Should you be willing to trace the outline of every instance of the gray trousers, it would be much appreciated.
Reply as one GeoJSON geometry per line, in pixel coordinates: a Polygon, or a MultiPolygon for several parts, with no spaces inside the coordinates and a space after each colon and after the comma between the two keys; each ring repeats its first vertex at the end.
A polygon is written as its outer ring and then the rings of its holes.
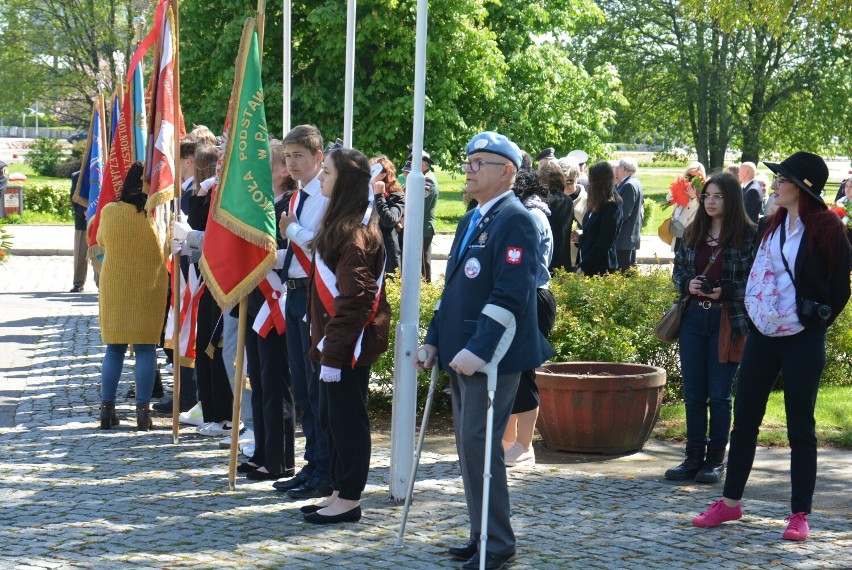
{"type": "MultiPolygon", "coordinates": [[[[235,393],[235,366],[237,343],[237,339],[239,324],[239,318],[231,317],[226,311],[223,315],[223,335],[222,333],[223,344],[222,353],[226,372],[233,392],[235,393]]],[[[244,387],[241,404],[241,420],[247,429],[253,429],[253,416],[251,402],[251,391],[244,387]]]]}
{"type": "Polygon", "coordinates": [[[74,262],[73,279],[72,283],[73,287],[83,287],[86,281],[88,264],[87,261],[87,255],[88,247],[87,243],[86,230],[75,230],[74,245],[74,262]]]}
{"type": "MultiPolygon", "coordinates": [[[[478,373],[471,377],[458,375],[450,371],[453,416],[456,440],[471,528],[470,538],[479,542],[481,531],[483,481],[487,402],[487,381],[485,375],[478,373]]],[[[491,457],[491,480],[490,484],[487,551],[504,555],[514,552],[516,548],[515,538],[510,521],[510,506],[504,455],[501,439],[507,425],[520,380],[520,372],[498,376],[494,402],[494,418],[491,457]]]]}

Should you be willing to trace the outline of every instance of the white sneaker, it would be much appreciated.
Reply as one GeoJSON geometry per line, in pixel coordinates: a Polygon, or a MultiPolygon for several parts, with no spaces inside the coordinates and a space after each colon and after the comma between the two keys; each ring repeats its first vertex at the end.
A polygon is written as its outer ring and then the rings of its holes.
{"type": "Polygon", "coordinates": [[[180,423],[198,426],[204,425],[201,401],[194,406],[189,411],[180,413],[179,418],[180,423]]]}
{"type": "MultiPolygon", "coordinates": [[[[254,443],[254,434],[253,430],[249,428],[244,428],[240,433],[238,442],[238,446],[243,446],[249,443],[254,443]]],[[[229,434],[228,436],[224,438],[219,441],[219,447],[222,449],[229,449],[231,444],[231,438],[229,434]]]]}
{"type": "MultiPolygon", "coordinates": [[[[232,430],[230,422],[224,421],[222,422],[215,422],[207,424],[197,428],[198,433],[202,435],[208,436],[221,437],[231,433],[232,430]]],[[[241,421],[240,426],[241,430],[243,426],[241,421]]]]}
{"type": "Polygon", "coordinates": [[[515,442],[509,450],[505,454],[505,464],[507,467],[524,466],[530,466],[535,465],[535,454],[532,446],[526,451],[519,443],[515,442]]]}
{"type": "Polygon", "coordinates": [[[253,457],[256,449],[254,440],[252,442],[244,444],[245,445],[240,445],[239,450],[243,455],[249,458],[253,457]]]}

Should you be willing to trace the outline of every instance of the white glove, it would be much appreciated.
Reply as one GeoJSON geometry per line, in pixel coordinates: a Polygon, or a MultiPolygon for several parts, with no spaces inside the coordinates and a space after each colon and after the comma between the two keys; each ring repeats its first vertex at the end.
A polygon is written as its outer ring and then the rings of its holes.
{"type": "Polygon", "coordinates": [[[322,365],[320,373],[320,380],[326,382],[341,382],[341,370],[338,368],[333,368],[322,365]]]}
{"type": "Polygon", "coordinates": [[[184,240],[172,239],[170,243],[170,247],[171,253],[174,256],[180,255],[183,249],[184,244],[184,240]]]}
{"type": "Polygon", "coordinates": [[[178,221],[173,221],[170,227],[173,240],[174,239],[180,240],[181,242],[185,240],[187,235],[192,229],[187,223],[178,221]]]}
{"type": "Polygon", "coordinates": [[[459,374],[467,376],[472,376],[477,370],[483,366],[486,362],[467,349],[463,349],[458,352],[448,366],[459,374]]]}
{"type": "Polygon", "coordinates": [[[419,370],[425,370],[434,366],[435,360],[438,350],[436,346],[428,344],[421,345],[416,352],[413,362],[415,367],[419,370]],[[426,352],[426,359],[420,361],[421,351],[426,352]]]}
{"type": "Polygon", "coordinates": [[[203,181],[199,184],[199,190],[197,196],[204,196],[208,194],[209,190],[215,186],[217,182],[217,180],[215,176],[207,179],[203,181]]]}
{"type": "Polygon", "coordinates": [[[283,269],[284,262],[286,255],[286,250],[282,249],[278,249],[280,250],[276,250],[276,261],[273,269],[283,269]]]}

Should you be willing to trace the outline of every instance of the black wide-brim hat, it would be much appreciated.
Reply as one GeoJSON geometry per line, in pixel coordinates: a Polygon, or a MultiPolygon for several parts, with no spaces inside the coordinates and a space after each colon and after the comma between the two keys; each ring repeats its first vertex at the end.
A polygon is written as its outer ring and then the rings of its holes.
{"type": "Polygon", "coordinates": [[[822,199],[821,194],[828,179],[829,171],[825,161],[819,156],[808,152],[798,151],[780,163],[776,163],[764,161],[765,165],[776,174],[783,175],[821,203],[824,203],[822,199]]]}

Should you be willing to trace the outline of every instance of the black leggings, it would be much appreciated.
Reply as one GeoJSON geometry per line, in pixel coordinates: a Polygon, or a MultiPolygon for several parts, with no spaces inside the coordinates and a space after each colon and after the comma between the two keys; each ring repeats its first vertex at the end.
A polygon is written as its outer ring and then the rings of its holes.
{"type": "Polygon", "coordinates": [[[725,498],[741,500],[753,464],[759,428],[764,416],[768,399],[779,372],[783,370],[785,405],[788,437],[791,450],[791,513],[811,512],[817,469],[817,447],[814,412],[819,384],[826,360],[825,343],[825,328],[809,328],[788,337],[768,337],[752,329],[749,334],[740,366],[734,408],[733,429],[731,433],[727,475],[724,490],[725,498]]]}

